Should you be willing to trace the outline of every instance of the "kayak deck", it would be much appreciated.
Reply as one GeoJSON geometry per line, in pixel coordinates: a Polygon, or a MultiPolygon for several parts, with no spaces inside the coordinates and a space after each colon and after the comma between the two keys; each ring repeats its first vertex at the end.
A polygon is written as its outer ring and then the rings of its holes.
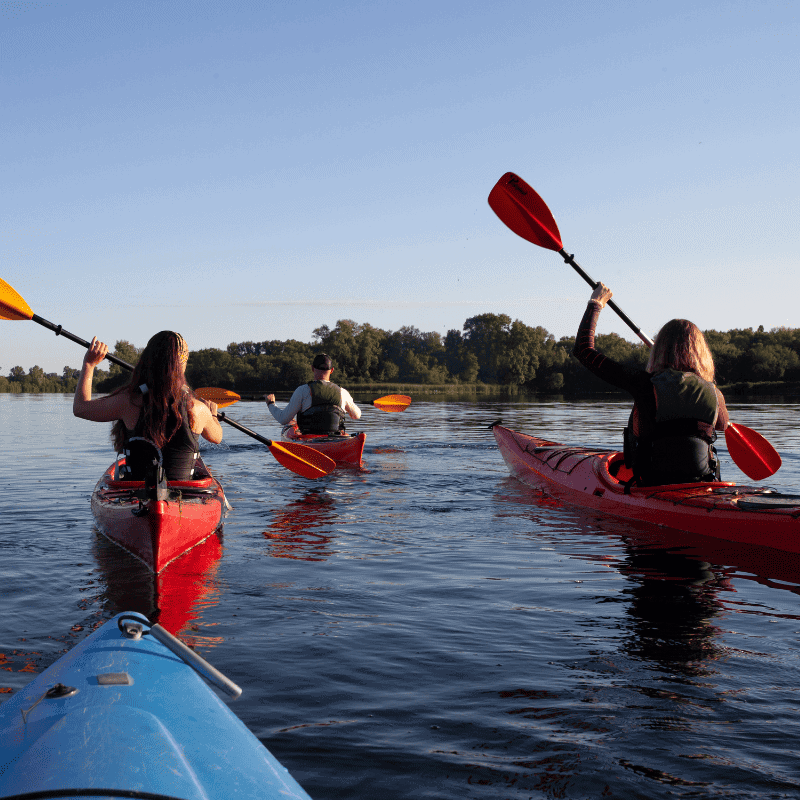
{"type": "Polygon", "coordinates": [[[197,800],[266,798],[305,799],[309,796],[186,661],[148,631],[150,624],[144,616],[128,611],[112,619],[73,648],[28,685],[0,706],[0,797],[35,797],[164,797],[197,800]],[[118,624],[123,617],[141,626],[146,633],[139,639],[128,638],[118,624]]]}
{"type": "Polygon", "coordinates": [[[338,465],[361,466],[366,434],[362,432],[355,434],[331,435],[301,434],[296,426],[286,425],[281,433],[284,441],[296,442],[313,448],[334,460],[338,465]]]}
{"type": "Polygon", "coordinates": [[[224,497],[223,488],[199,458],[195,468],[199,476],[196,480],[170,482],[167,500],[146,499],[144,481],[114,480],[116,462],[108,468],[95,487],[91,500],[92,511],[99,531],[146,564],[153,572],[158,573],[172,561],[207,538],[220,526],[224,497]]]}
{"type": "Polygon", "coordinates": [[[632,475],[624,466],[622,452],[568,446],[513,431],[498,424],[492,428],[500,451],[512,475],[524,483],[564,502],[621,517],[742,543],[768,546],[792,552],[800,552],[800,496],[781,494],[765,488],[738,485],[728,482],[674,484],[664,486],[627,488],[625,483],[632,475]]]}

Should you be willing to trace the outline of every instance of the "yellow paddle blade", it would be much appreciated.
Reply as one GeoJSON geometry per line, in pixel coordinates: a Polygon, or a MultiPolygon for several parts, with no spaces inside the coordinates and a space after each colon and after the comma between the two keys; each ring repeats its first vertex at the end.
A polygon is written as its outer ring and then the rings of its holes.
{"type": "Polygon", "coordinates": [[[296,443],[288,442],[272,442],[269,449],[278,462],[288,469],[306,478],[314,479],[325,476],[335,469],[336,465],[335,461],[322,453],[310,447],[296,443]]]}
{"type": "Polygon", "coordinates": [[[403,412],[411,403],[411,397],[404,395],[387,395],[373,401],[373,405],[377,408],[386,412],[403,412]]]}
{"type": "Polygon", "coordinates": [[[34,314],[24,299],[6,282],[0,279],[0,319],[9,320],[31,320],[34,314]]]}
{"type": "Polygon", "coordinates": [[[223,408],[233,404],[237,402],[241,399],[239,395],[229,390],[213,387],[205,387],[193,390],[195,394],[202,399],[215,403],[218,407],[223,408]]]}

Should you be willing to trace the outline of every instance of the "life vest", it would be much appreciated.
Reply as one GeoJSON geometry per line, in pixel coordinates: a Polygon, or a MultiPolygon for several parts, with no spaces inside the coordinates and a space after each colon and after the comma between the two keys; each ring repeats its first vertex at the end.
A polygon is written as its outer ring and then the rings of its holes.
{"type": "Polygon", "coordinates": [[[719,402],[714,384],[692,373],[666,369],[651,376],[656,402],[655,418],[649,424],[639,419],[639,433],[634,433],[634,411],[625,430],[625,464],[633,471],[635,484],[643,485],[658,485],[719,480],[719,465],[713,443],[716,439],[715,426],[719,411],[719,402]]]}
{"type": "MultiPolygon", "coordinates": [[[[182,423],[162,449],[163,469],[168,481],[181,481],[193,479],[195,461],[199,456],[199,437],[191,429],[187,408],[186,396],[181,405],[182,423]]],[[[123,450],[127,463],[120,468],[120,479],[125,480],[144,480],[147,472],[152,469],[155,445],[142,437],[143,420],[141,412],[133,432],[126,428],[123,450]]]]}
{"type": "Polygon", "coordinates": [[[310,408],[297,414],[297,423],[302,434],[329,434],[343,432],[345,428],[344,423],[345,412],[341,406],[341,390],[339,386],[330,382],[316,381],[310,381],[308,385],[311,392],[312,404],[310,408]]]}

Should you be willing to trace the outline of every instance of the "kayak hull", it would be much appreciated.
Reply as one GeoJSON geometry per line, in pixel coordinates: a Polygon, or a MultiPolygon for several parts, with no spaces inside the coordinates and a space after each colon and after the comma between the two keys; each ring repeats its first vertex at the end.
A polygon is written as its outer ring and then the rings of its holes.
{"type": "Polygon", "coordinates": [[[138,558],[157,574],[172,561],[210,536],[220,525],[224,500],[224,490],[199,459],[195,471],[201,471],[198,480],[169,482],[169,500],[144,500],[144,481],[114,481],[115,464],[111,465],[97,483],[91,498],[91,506],[99,531],[138,558]]]}
{"type": "Polygon", "coordinates": [[[88,797],[97,796],[122,797],[159,796],[197,800],[265,798],[308,799],[308,795],[273,756],[207,685],[197,672],[152,635],[130,640],[120,631],[117,621],[122,615],[149,628],[146,617],[127,611],[96,630],[0,707],[0,796],[88,797]],[[60,683],[78,692],[51,698],[44,694],[60,683]]]}
{"type": "Polygon", "coordinates": [[[635,487],[626,491],[624,481],[631,476],[624,466],[622,453],[567,446],[513,431],[500,425],[493,425],[493,431],[500,451],[512,475],[522,482],[564,502],[624,518],[745,544],[766,546],[800,554],[800,495],[786,495],[753,486],[740,486],[726,482],[678,484],[656,487],[635,487]]]}
{"type": "Polygon", "coordinates": [[[288,441],[299,443],[311,447],[332,459],[339,465],[359,466],[361,465],[366,436],[365,432],[349,435],[333,435],[329,436],[309,434],[305,435],[301,434],[295,426],[289,426],[283,430],[282,439],[288,441]]]}

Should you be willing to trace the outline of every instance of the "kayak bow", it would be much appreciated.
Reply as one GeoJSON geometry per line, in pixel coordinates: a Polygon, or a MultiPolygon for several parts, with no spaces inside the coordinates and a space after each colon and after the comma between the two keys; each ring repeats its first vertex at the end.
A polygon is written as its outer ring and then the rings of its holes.
{"type": "Polygon", "coordinates": [[[115,617],[91,634],[0,707],[0,796],[26,798],[109,797],[181,798],[185,800],[279,800],[310,800],[306,792],[204,681],[200,675],[234,698],[241,689],[157,624],[151,626],[145,616],[128,611],[115,617]]]}

